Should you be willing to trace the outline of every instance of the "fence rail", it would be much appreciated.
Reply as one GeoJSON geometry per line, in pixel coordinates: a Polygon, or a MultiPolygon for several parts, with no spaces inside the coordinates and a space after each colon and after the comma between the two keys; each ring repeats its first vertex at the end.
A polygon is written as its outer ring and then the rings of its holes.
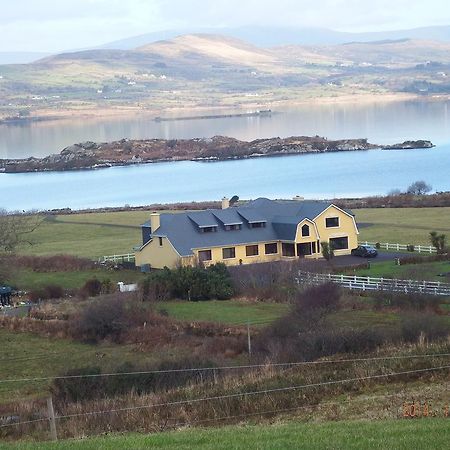
{"type": "Polygon", "coordinates": [[[349,289],[356,290],[369,291],[373,290],[409,293],[419,293],[431,295],[450,296],[450,284],[441,282],[395,279],[372,277],[351,276],[338,274],[324,274],[299,271],[297,281],[312,284],[320,284],[328,282],[332,282],[349,289]]]}
{"type": "Polygon", "coordinates": [[[409,245],[405,244],[393,243],[376,243],[370,242],[364,241],[366,242],[360,242],[360,244],[369,245],[379,248],[388,250],[405,251],[411,251],[415,252],[422,253],[436,254],[437,252],[436,248],[432,246],[422,245],[409,244],[409,245]]]}
{"type": "Polygon", "coordinates": [[[135,254],[133,253],[129,253],[127,254],[114,255],[104,256],[100,258],[99,257],[99,262],[103,263],[108,262],[131,262],[135,261],[135,254]]]}

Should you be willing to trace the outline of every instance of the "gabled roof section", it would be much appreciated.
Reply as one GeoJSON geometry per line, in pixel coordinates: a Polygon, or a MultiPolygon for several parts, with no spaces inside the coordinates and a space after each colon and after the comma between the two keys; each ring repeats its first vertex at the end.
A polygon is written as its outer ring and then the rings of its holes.
{"type": "Polygon", "coordinates": [[[197,211],[199,212],[189,213],[187,214],[188,218],[198,226],[196,227],[203,228],[214,227],[218,227],[218,224],[215,217],[211,212],[212,211],[197,211]]]}
{"type": "Polygon", "coordinates": [[[259,210],[253,208],[243,207],[237,210],[238,214],[243,218],[250,224],[257,223],[265,223],[268,221],[267,220],[266,216],[262,214],[259,210]]]}
{"type": "MultiPolygon", "coordinates": [[[[265,198],[260,198],[248,203],[244,206],[235,208],[179,213],[163,213],[160,217],[160,226],[152,236],[167,237],[180,256],[189,256],[193,254],[193,249],[199,249],[217,247],[225,247],[237,245],[254,244],[259,242],[284,241],[294,241],[298,224],[306,219],[312,220],[333,204],[327,202],[302,200],[304,201],[276,201],[265,198]],[[237,225],[244,224],[238,229],[226,230],[226,225],[237,225]],[[266,223],[263,227],[250,227],[245,224],[258,223],[266,223]],[[210,227],[214,227],[214,232],[203,232],[210,227]]],[[[143,227],[148,227],[150,223],[145,223],[143,227]]]]}
{"type": "Polygon", "coordinates": [[[242,225],[243,223],[242,219],[235,208],[227,208],[227,209],[221,210],[212,210],[212,214],[224,225],[242,225]]]}

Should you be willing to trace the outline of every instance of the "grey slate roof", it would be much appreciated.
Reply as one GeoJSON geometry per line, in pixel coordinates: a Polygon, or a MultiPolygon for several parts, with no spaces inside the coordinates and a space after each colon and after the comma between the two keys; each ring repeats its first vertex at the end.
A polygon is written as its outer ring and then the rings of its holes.
{"type": "MultiPolygon", "coordinates": [[[[160,227],[151,235],[157,237],[167,237],[181,256],[189,256],[193,254],[192,249],[222,246],[230,246],[282,240],[291,241],[295,240],[297,224],[306,218],[312,220],[332,204],[328,202],[302,200],[276,201],[263,198],[259,198],[241,207],[218,210],[211,210],[174,214],[163,213],[160,217],[160,227]],[[237,224],[242,223],[241,230],[225,230],[225,225],[237,224]],[[217,232],[202,233],[199,227],[209,227],[215,225],[217,232]],[[266,227],[256,228],[250,228],[249,223],[258,222],[266,222],[266,227]]],[[[146,222],[142,227],[150,227],[150,222],[146,222]]]]}

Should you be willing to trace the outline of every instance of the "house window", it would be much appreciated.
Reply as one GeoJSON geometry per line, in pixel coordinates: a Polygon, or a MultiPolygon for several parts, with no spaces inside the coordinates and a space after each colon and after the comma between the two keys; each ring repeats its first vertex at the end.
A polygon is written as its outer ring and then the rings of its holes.
{"type": "Polygon", "coordinates": [[[163,238],[161,237],[159,237],[159,246],[163,246],[163,238]]]}
{"type": "Polygon", "coordinates": [[[291,243],[282,243],[282,255],[288,257],[295,257],[295,245],[291,243]]]}
{"type": "Polygon", "coordinates": [[[198,257],[200,262],[209,261],[213,260],[212,259],[212,251],[210,250],[203,250],[198,252],[198,257]]]}
{"type": "Polygon", "coordinates": [[[215,226],[211,226],[209,227],[204,227],[200,228],[200,231],[204,233],[215,232],[217,231],[217,227],[215,226]]]}
{"type": "Polygon", "coordinates": [[[235,258],[235,247],[230,247],[232,248],[224,248],[222,249],[223,259],[230,259],[235,258]]]}
{"type": "Polygon", "coordinates": [[[339,238],[330,238],[330,245],[332,246],[333,250],[342,250],[347,249],[349,248],[348,237],[341,237],[339,238]]]}
{"type": "Polygon", "coordinates": [[[265,253],[266,255],[271,254],[277,254],[278,252],[278,247],[277,243],[267,243],[269,244],[265,244],[265,253]]]}
{"type": "Polygon", "coordinates": [[[250,246],[246,246],[246,256],[255,256],[259,255],[259,250],[258,245],[248,245],[250,246]]]}
{"type": "Polygon", "coordinates": [[[231,225],[225,225],[225,230],[229,231],[234,230],[239,230],[241,229],[241,225],[239,224],[233,224],[231,225]]]}
{"type": "Polygon", "coordinates": [[[266,223],[264,222],[254,222],[249,224],[250,228],[264,228],[266,225],[266,223]]]}
{"type": "Polygon", "coordinates": [[[329,217],[331,218],[326,218],[326,227],[329,228],[334,228],[339,227],[339,217],[329,217]]]}
{"type": "Polygon", "coordinates": [[[302,233],[302,237],[309,237],[310,235],[310,229],[309,225],[306,225],[306,224],[302,226],[301,231],[302,233]]]}

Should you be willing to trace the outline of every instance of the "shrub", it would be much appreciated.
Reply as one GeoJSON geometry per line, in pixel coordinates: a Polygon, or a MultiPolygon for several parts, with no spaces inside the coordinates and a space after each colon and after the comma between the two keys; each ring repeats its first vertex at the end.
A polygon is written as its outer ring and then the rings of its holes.
{"type": "Polygon", "coordinates": [[[405,342],[416,342],[420,339],[421,335],[429,341],[433,341],[449,337],[450,331],[450,327],[446,318],[430,314],[425,314],[412,314],[404,315],[401,319],[401,329],[402,337],[405,342]]]}
{"type": "Polygon", "coordinates": [[[415,246],[413,244],[409,244],[408,246],[407,244],[407,251],[410,252],[414,252],[415,250],[415,246]]]}
{"type": "Polygon", "coordinates": [[[197,267],[181,267],[172,270],[165,267],[162,271],[152,272],[140,285],[140,296],[142,300],[159,301],[171,298],[178,298],[195,301],[203,300],[216,299],[222,300],[231,298],[233,294],[233,289],[230,275],[226,266],[222,262],[205,268],[197,267]]]}
{"type": "Polygon", "coordinates": [[[121,295],[112,295],[110,296],[97,299],[83,309],[78,315],[70,319],[70,331],[73,337],[80,340],[88,342],[97,342],[103,339],[107,338],[119,343],[123,335],[130,327],[140,325],[145,322],[147,311],[134,302],[128,301],[121,295]]]}
{"type": "Polygon", "coordinates": [[[80,290],[80,292],[81,296],[86,297],[93,297],[97,296],[101,294],[103,289],[103,285],[101,281],[96,278],[92,278],[92,279],[87,280],[83,286],[80,290]]]}
{"type": "Polygon", "coordinates": [[[331,260],[334,256],[334,251],[333,246],[328,242],[324,241],[320,243],[322,250],[322,255],[327,261],[331,260]]]}
{"type": "MultiPolygon", "coordinates": [[[[51,387],[52,394],[57,401],[62,403],[87,401],[93,399],[113,397],[125,394],[129,392],[134,392],[138,395],[153,392],[165,391],[192,383],[204,382],[212,379],[214,373],[210,370],[193,370],[174,372],[169,371],[183,369],[193,369],[207,367],[216,367],[212,361],[195,357],[186,357],[175,361],[167,360],[153,366],[140,366],[127,362],[120,365],[113,373],[147,372],[160,371],[162,373],[139,374],[122,376],[66,378],[55,379],[51,387]]],[[[103,372],[97,367],[87,367],[66,372],[64,376],[74,376],[91,374],[99,375],[103,372]]]]}
{"type": "Polygon", "coordinates": [[[29,299],[33,302],[37,302],[41,300],[58,299],[64,297],[64,289],[58,285],[51,284],[37,289],[31,290],[29,293],[29,299]]]}

